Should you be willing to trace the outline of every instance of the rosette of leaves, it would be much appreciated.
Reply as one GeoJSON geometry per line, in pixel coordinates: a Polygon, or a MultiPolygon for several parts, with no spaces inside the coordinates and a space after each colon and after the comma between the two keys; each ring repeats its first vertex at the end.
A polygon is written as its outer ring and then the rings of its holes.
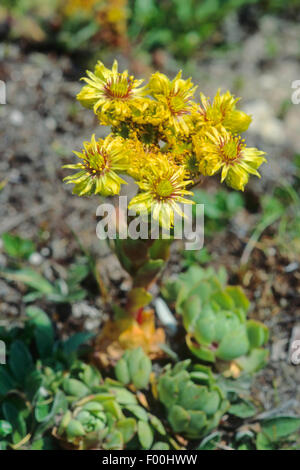
{"type": "MultiPolygon", "coordinates": [[[[160,420],[140,404],[136,394],[126,389],[121,382],[108,377],[103,381],[101,375],[97,369],[90,365],[77,360],[68,373],[64,373],[64,377],[60,384],[60,388],[65,395],[68,403],[68,408],[60,418],[59,424],[53,431],[54,436],[57,437],[63,447],[79,449],[101,449],[110,450],[135,449],[151,449],[156,438],[167,439],[166,432],[160,420]]],[[[132,361],[132,354],[125,353],[125,357],[130,359],[130,369],[134,382],[143,387],[147,385],[152,366],[150,360],[145,361],[145,353],[139,349],[132,351],[138,360],[136,369],[132,361]],[[146,375],[141,373],[141,365],[145,370],[146,375]]],[[[155,445],[160,445],[165,449],[168,443],[157,441],[155,445]]]]}
{"type": "Polygon", "coordinates": [[[54,431],[55,436],[59,438],[64,447],[71,447],[81,449],[99,448],[100,444],[103,449],[118,449],[123,448],[123,437],[126,439],[131,437],[134,432],[135,420],[130,418],[121,420],[121,426],[122,432],[118,429],[120,426],[118,413],[115,406],[111,407],[111,412],[107,412],[104,406],[92,396],[88,396],[75,404],[73,409],[66,412],[60,421],[59,428],[54,431]]]}
{"type": "Polygon", "coordinates": [[[226,286],[226,273],[223,269],[216,273],[212,268],[204,269],[194,265],[181,275],[173,282],[169,282],[163,290],[168,300],[175,300],[176,311],[182,314],[184,327],[187,331],[186,340],[188,347],[195,356],[201,360],[213,363],[217,360],[228,361],[236,360],[240,368],[248,372],[255,372],[265,365],[268,353],[262,346],[268,341],[268,328],[260,322],[253,320],[247,320],[247,314],[250,303],[240,286],[226,286]]]}
{"type": "MultiPolygon", "coordinates": [[[[54,431],[55,436],[61,441],[63,447],[70,447],[80,449],[101,449],[110,450],[135,449],[151,449],[155,438],[159,436],[166,439],[166,432],[160,420],[140,404],[136,396],[124,387],[120,382],[107,378],[104,382],[88,387],[87,394],[78,400],[70,401],[69,408],[62,417],[58,427],[54,431]]],[[[78,386],[78,392],[84,392],[80,388],[78,383],[74,383],[74,379],[66,379],[72,380],[72,384],[65,382],[65,390],[71,386],[72,394],[78,386]]],[[[164,447],[168,443],[162,443],[164,447]]]]}
{"type": "MultiPolygon", "coordinates": [[[[59,442],[63,447],[113,449],[132,448],[136,449],[169,448],[169,439],[160,420],[140,404],[136,395],[125,388],[122,383],[108,378],[104,381],[96,368],[78,359],[79,347],[91,337],[90,333],[78,333],[63,342],[55,340],[55,333],[50,319],[46,313],[40,309],[32,306],[27,309],[28,320],[23,328],[14,328],[9,331],[0,327],[0,337],[6,345],[7,364],[0,366],[0,449],[50,449],[57,448],[59,442]],[[84,434],[78,436],[80,425],[84,430],[84,434]]],[[[129,368],[136,386],[143,387],[147,385],[151,368],[151,361],[147,359],[142,351],[138,350],[134,352],[139,360],[135,367],[132,361],[129,368]],[[144,370],[143,374],[139,374],[141,366],[144,370]]]]}
{"type": "Polygon", "coordinates": [[[122,383],[108,378],[104,382],[99,371],[94,367],[78,359],[78,348],[88,337],[81,332],[62,343],[55,340],[54,333],[49,317],[41,309],[30,307],[27,311],[29,318],[24,329],[16,328],[9,331],[0,328],[0,336],[7,346],[7,364],[0,367],[0,449],[56,449],[59,443],[62,447],[81,449],[90,448],[106,449],[141,448],[150,450],[152,446],[168,448],[168,438],[160,420],[139,403],[137,396],[125,388],[122,383]]]}
{"type": "Polygon", "coordinates": [[[137,389],[144,389],[148,387],[150,376],[152,369],[152,365],[151,361],[147,355],[146,355],[141,347],[131,350],[127,350],[122,357],[117,363],[115,367],[115,373],[116,377],[122,384],[127,385],[132,384],[137,389]]]}
{"type": "Polygon", "coordinates": [[[65,375],[65,370],[72,370],[90,380],[90,374],[85,369],[85,365],[78,360],[78,348],[92,335],[84,333],[79,333],[63,342],[55,340],[55,333],[50,319],[45,312],[38,308],[32,306],[27,309],[28,319],[25,323],[24,328],[0,329],[0,337],[6,346],[6,363],[0,367],[0,449],[51,449],[55,447],[55,441],[51,438],[49,430],[55,425],[56,416],[66,411],[68,406],[68,401],[63,386],[65,375]]]}
{"type": "Polygon", "coordinates": [[[159,399],[164,405],[167,411],[167,417],[173,431],[177,433],[180,433],[189,439],[197,439],[207,434],[218,425],[222,417],[229,407],[229,403],[225,397],[221,389],[217,384],[211,371],[208,367],[200,365],[190,366],[191,361],[187,360],[178,363],[172,368],[170,364],[166,366],[165,370],[158,380],[158,395],[159,399]]]}

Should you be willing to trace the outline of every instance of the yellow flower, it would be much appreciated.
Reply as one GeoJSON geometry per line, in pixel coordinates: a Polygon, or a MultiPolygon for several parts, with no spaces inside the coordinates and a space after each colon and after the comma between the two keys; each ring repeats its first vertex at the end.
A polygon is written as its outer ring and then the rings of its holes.
{"type": "Polygon", "coordinates": [[[206,134],[206,138],[201,141],[200,145],[196,145],[196,152],[199,159],[199,166],[200,172],[206,175],[212,175],[221,170],[221,183],[225,180],[228,185],[237,190],[243,190],[248,181],[250,173],[259,177],[261,177],[257,170],[262,163],[266,161],[264,157],[265,153],[255,148],[248,148],[243,140],[239,136],[235,136],[224,130],[219,133],[214,127],[210,132],[206,134]]]}
{"type": "Polygon", "coordinates": [[[63,178],[69,184],[75,184],[73,192],[79,196],[95,194],[106,196],[117,194],[120,192],[121,184],[127,184],[124,180],[118,176],[118,172],[126,172],[128,165],[127,157],[123,153],[122,139],[120,137],[116,138],[109,136],[104,139],[99,139],[97,142],[94,134],[90,142],[84,142],[84,149],[81,153],[74,152],[82,161],[81,163],[66,165],[63,167],[79,170],[76,174],[63,178]]]}
{"type": "MultiPolygon", "coordinates": [[[[120,135],[125,138],[136,139],[140,140],[142,144],[148,145],[153,144],[158,145],[158,142],[164,140],[164,130],[162,125],[167,119],[164,107],[161,103],[146,98],[142,100],[140,108],[132,109],[132,113],[130,117],[121,121],[116,122],[113,128],[113,132],[118,135],[120,135]]],[[[112,123],[112,117],[104,122],[109,125],[109,119],[112,123]]]]}
{"type": "Polygon", "coordinates": [[[184,168],[176,166],[168,160],[167,155],[159,153],[149,166],[145,167],[141,175],[141,179],[138,184],[142,192],[133,198],[129,204],[129,208],[134,210],[138,213],[149,213],[151,210],[154,220],[158,220],[162,227],[169,228],[174,225],[174,213],[176,212],[179,216],[183,217],[184,215],[178,203],[194,203],[183,196],[188,195],[192,195],[193,193],[185,189],[187,185],[191,184],[192,180],[186,180],[186,174],[184,168]]]}
{"type": "Polygon", "coordinates": [[[236,189],[243,190],[251,174],[259,176],[258,169],[265,160],[264,153],[255,148],[248,148],[242,139],[237,134],[246,130],[251,122],[251,117],[236,108],[238,100],[229,91],[221,94],[220,89],[212,101],[200,92],[201,104],[197,104],[193,97],[196,89],[190,79],[183,80],[180,71],[173,80],[158,71],[151,76],[148,86],[141,87],[142,80],[137,80],[126,71],[119,72],[116,60],[111,70],[106,68],[102,62],[98,62],[93,73],[88,71],[84,86],[78,96],[79,101],[84,105],[93,109],[101,124],[111,126],[112,135],[103,141],[96,142],[94,136],[91,143],[86,143],[83,152],[78,155],[83,162],[70,167],[81,170],[75,176],[66,178],[67,182],[75,184],[74,192],[80,195],[98,193],[105,195],[117,194],[123,181],[117,173],[122,172],[130,175],[140,187],[140,192],[131,202],[130,207],[148,214],[151,210],[155,219],[166,228],[174,225],[174,213],[182,214],[179,203],[191,202],[183,197],[191,193],[186,189],[189,184],[200,179],[202,175],[212,175],[220,171],[221,180],[236,189]]]}
{"type": "Polygon", "coordinates": [[[179,72],[175,78],[171,82],[166,75],[157,72],[151,76],[149,84],[149,92],[155,99],[164,104],[167,117],[168,117],[170,126],[177,132],[189,133],[188,118],[192,110],[192,98],[197,87],[194,87],[191,79],[185,80],[181,79],[181,72],[179,72]]]}
{"type": "Polygon", "coordinates": [[[239,100],[239,98],[234,98],[229,91],[221,95],[219,89],[212,103],[203,93],[200,93],[201,105],[197,106],[197,114],[192,116],[196,119],[196,125],[204,126],[206,129],[210,127],[222,126],[226,129],[234,133],[239,133],[247,130],[252,120],[250,116],[243,112],[236,109],[236,104],[239,100]]]}
{"type": "Polygon", "coordinates": [[[150,124],[155,126],[159,126],[163,121],[167,121],[168,117],[168,113],[166,112],[165,107],[162,103],[155,101],[151,99],[143,99],[143,107],[141,106],[133,110],[131,118],[134,123],[143,125],[150,124]]]}
{"type": "Polygon", "coordinates": [[[80,13],[81,14],[85,12],[92,13],[94,9],[95,11],[95,6],[99,3],[98,0],[65,0],[67,1],[63,2],[62,9],[65,15],[70,16],[80,13]]]}
{"type": "Polygon", "coordinates": [[[188,174],[193,178],[199,176],[199,164],[198,159],[193,147],[192,139],[189,137],[186,139],[177,139],[174,136],[167,147],[170,153],[170,158],[176,164],[180,166],[184,167],[188,174]]]}
{"type": "Polygon", "coordinates": [[[146,144],[137,138],[137,134],[133,134],[131,138],[125,140],[123,149],[124,153],[128,158],[128,165],[127,174],[136,180],[140,180],[144,171],[145,171],[145,167],[155,164],[156,159],[160,156],[160,147],[156,145],[152,144],[146,144]]]}
{"type": "Polygon", "coordinates": [[[102,15],[100,15],[100,24],[104,13],[107,18],[108,23],[112,25],[118,34],[122,35],[126,35],[127,24],[127,20],[129,12],[128,9],[127,0],[109,0],[104,3],[102,15]]]}
{"type": "Polygon", "coordinates": [[[136,80],[133,76],[129,76],[127,70],[122,73],[118,72],[118,64],[115,59],[112,70],[108,69],[99,61],[96,66],[94,73],[87,71],[88,76],[82,79],[87,83],[77,96],[77,98],[84,107],[93,108],[95,113],[114,115],[115,118],[120,120],[131,115],[132,108],[144,106],[141,98],[145,95],[144,87],[138,88],[144,80],[136,80]]]}

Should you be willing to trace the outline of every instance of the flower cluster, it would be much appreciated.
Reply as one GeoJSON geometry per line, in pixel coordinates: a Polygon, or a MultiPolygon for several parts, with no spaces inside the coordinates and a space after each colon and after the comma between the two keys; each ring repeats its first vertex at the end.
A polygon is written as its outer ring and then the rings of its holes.
{"type": "Polygon", "coordinates": [[[75,183],[74,192],[79,195],[100,194],[104,196],[118,194],[124,181],[118,174],[127,174],[134,179],[139,188],[139,192],[131,201],[129,207],[134,209],[139,213],[152,213],[153,217],[165,228],[173,225],[175,212],[183,216],[179,204],[192,202],[185,197],[193,194],[189,189],[199,181],[201,175],[210,176],[220,172],[221,179],[234,189],[243,190],[251,174],[260,176],[257,170],[265,160],[264,153],[255,148],[249,148],[239,134],[247,130],[252,118],[236,108],[238,100],[231,95],[229,91],[223,94],[219,90],[213,101],[200,92],[200,104],[193,101],[196,89],[190,79],[184,80],[181,76],[181,72],[172,80],[162,73],[157,72],[152,75],[147,86],[142,86],[143,80],[137,80],[126,71],[119,72],[116,60],[111,70],[106,68],[101,62],[97,63],[94,72],[87,71],[87,77],[83,78],[86,83],[77,97],[82,105],[93,110],[102,125],[111,126],[112,133],[103,140],[96,140],[94,135],[91,142],[85,143],[83,153],[76,153],[82,162],[67,167],[80,170],[74,176],[66,177],[67,183],[75,183]]]}
{"type": "Polygon", "coordinates": [[[127,25],[128,9],[127,0],[58,0],[58,10],[63,16],[63,18],[71,18],[76,17],[83,19],[94,20],[95,22],[101,28],[96,32],[97,36],[106,41],[111,40],[114,46],[125,40],[127,25]]]}

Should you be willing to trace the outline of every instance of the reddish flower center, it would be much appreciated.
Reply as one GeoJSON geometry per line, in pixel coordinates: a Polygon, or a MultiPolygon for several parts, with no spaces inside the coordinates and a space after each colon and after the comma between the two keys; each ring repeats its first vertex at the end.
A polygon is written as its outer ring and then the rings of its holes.
{"type": "Polygon", "coordinates": [[[107,98],[114,99],[129,99],[132,94],[133,84],[133,80],[130,78],[124,78],[120,76],[116,76],[118,77],[113,77],[107,81],[107,82],[104,86],[104,92],[107,98]]]}

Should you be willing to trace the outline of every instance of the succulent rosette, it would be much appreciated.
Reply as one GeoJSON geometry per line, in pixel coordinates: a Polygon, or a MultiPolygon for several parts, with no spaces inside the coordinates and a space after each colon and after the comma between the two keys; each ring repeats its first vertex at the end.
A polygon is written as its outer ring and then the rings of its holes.
{"type": "Polygon", "coordinates": [[[242,289],[238,286],[226,286],[226,276],[223,270],[216,272],[212,269],[203,269],[197,266],[192,266],[176,280],[165,286],[164,293],[168,299],[176,302],[175,307],[178,313],[182,314],[183,324],[187,332],[186,339],[188,347],[197,358],[212,363],[218,360],[225,361],[237,360],[240,367],[252,372],[262,367],[265,363],[268,353],[262,346],[268,341],[268,328],[262,323],[256,320],[246,319],[250,304],[242,289]]]}
{"type": "Polygon", "coordinates": [[[204,366],[200,365],[191,366],[190,359],[177,364],[173,367],[167,366],[158,381],[158,394],[159,400],[166,406],[168,420],[171,427],[174,432],[179,433],[190,439],[198,439],[217,427],[222,417],[229,407],[229,403],[221,389],[217,384],[210,369],[204,366]]]}

